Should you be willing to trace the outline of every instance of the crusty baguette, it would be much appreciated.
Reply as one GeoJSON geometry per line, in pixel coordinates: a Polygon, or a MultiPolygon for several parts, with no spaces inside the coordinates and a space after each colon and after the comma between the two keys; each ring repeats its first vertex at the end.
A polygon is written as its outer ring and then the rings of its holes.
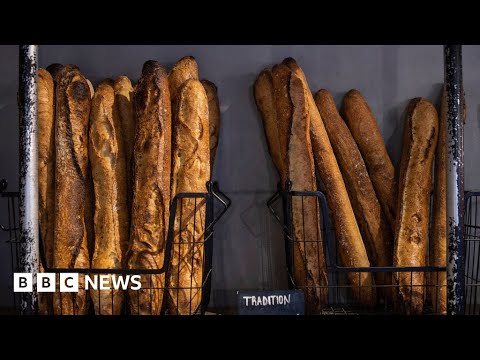
{"type": "Polygon", "coordinates": [[[395,226],[395,222],[397,194],[397,182],[395,176],[395,170],[388,154],[379,128],[376,120],[369,106],[361,94],[358,90],[351,90],[344,96],[343,103],[344,118],[356,142],[364,160],[380,204],[393,233],[395,226]]]}
{"type": "MultiPolygon", "coordinates": [[[[341,173],[321,117],[309,88],[303,71],[292,58],[287,58],[283,62],[301,79],[307,95],[310,118],[310,133],[317,174],[325,185],[327,200],[335,232],[337,248],[342,266],[353,267],[369,267],[370,263],[355,217],[341,173]]],[[[375,293],[374,282],[371,274],[366,272],[358,273],[347,273],[349,282],[352,287],[353,295],[360,304],[367,306],[375,305],[375,293]]]]}
{"type": "MultiPolygon", "coordinates": [[[[300,197],[294,196],[292,200],[293,251],[299,253],[293,255],[296,285],[305,289],[306,305],[307,313],[317,313],[327,302],[327,289],[328,281],[320,225],[320,208],[316,197],[300,197]],[[300,279],[298,271],[303,272],[305,277],[300,279]]],[[[288,172],[289,178],[292,182],[292,191],[316,191],[315,168],[310,136],[310,122],[307,90],[303,85],[302,80],[292,73],[289,88],[289,93],[293,107],[292,122],[289,139],[288,150],[289,165],[288,172]]]]}
{"type": "Polygon", "coordinates": [[[198,80],[198,66],[196,61],[194,57],[190,56],[187,56],[182,58],[175,63],[168,76],[169,86],[172,103],[173,105],[175,102],[182,86],[186,81],[190,79],[194,79],[198,80]]]}
{"type": "MultiPolygon", "coordinates": [[[[94,253],[95,242],[94,219],[95,203],[94,184],[93,186],[92,169],[91,160],[89,157],[87,169],[86,183],[85,206],[84,216],[87,235],[87,246],[90,259],[94,253]]],[[[93,99],[94,93],[93,85],[91,83],[87,78],[86,81],[89,86],[91,98],[93,99]]]]}
{"type": "MultiPolygon", "coordinates": [[[[59,73],[56,91],[56,111],[55,134],[56,157],[55,188],[55,209],[54,264],[55,268],[89,268],[89,260],[84,214],[86,183],[85,183],[88,160],[88,125],[91,100],[88,85],[85,78],[79,70],[66,67],[59,73]]],[[[87,314],[87,293],[84,289],[84,276],[79,275],[79,293],[54,293],[54,308],[55,314],[87,314]]]]}
{"type": "MultiPolygon", "coordinates": [[[[193,79],[186,81],[178,94],[177,106],[174,110],[174,121],[172,159],[172,200],[178,193],[191,192],[207,192],[206,183],[210,178],[210,170],[208,102],[207,96],[200,81],[193,79]]],[[[167,307],[170,314],[191,314],[198,310],[201,300],[202,294],[205,217],[205,201],[197,199],[179,199],[176,211],[174,230],[174,239],[169,270],[167,307]]]]}
{"type": "Polygon", "coordinates": [[[125,76],[120,76],[115,80],[114,87],[115,94],[114,111],[114,116],[118,117],[120,120],[122,131],[122,140],[124,144],[125,154],[125,159],[127,183],[127,205],[130,212],[133,195],[133,184],[132,163],[133,151],[135,139],[135,115],[133,105],[133,88],[129,79],[125,76]]]}
{"type": "Polygon", "coordinates": [[[208,101],[209,123],[210,145],[210,176],[213,172],[213,166],[216,153],[218,145],[220,128],[220,108],[218,95],[217,88],[215,84],[207,80],[202,80],[201,82],[205,90],[207,97],[208,101]]]}
{"type": "Polygon", "coordinates": [[[64,65],[62,64],[57,63],[53,63],[46,67],[46,70],[50,73],[55,84],[57,83],[58,76],[61,70],[63,69],[64,65]]]}
{"type": "MultiPolygon", "coordinates": [[[[115,98],[112,80],[106,80],[97,87],[92,103],[89,143],[89,154],[92,167],[92,171],[95,194],[95,249],[92,259],[92,268],[101,269],[120,269],[126,249],[129,226],[126,193],[126,177],[125,154],[120,118],[113,113],[115,98]]],[[[96,314],[107,315],[117,315],[121,313],[123,302],[123,290],[89,290],[92,299],[96,314]]]]}
{"type": "MultiPolygon", "coordinates": [[[[366,248],[371,266],[393,266],[393,235],[379,203],[362,157],[358,148],[347,126],[339,114],[332,96],[327,90],[323,89],[316,93],[315,100],[343,177],[360,231],[366,248]]],[[[387,285],[392,284],[387,273],[377,273],[376,278],[377,285],[387,285]]]]}
{"type": "Polygon", "coordinates": [[[272,67],[272,79],[276,110],[276,114],[278,138],[280,149],[280,155],[284,166],[280,169],[284,171],[280,175],[281,186],[284,187],[287,179],[288,160],[289,160],[287,155],[292,118],[292,112],[293,112],[291,100],[289,93],[289,86],[291,70],[284,64],[278,64],[272,67]]]}
{"type": "Polygon", "coordinates": [[[276,107],[273,86],[272,74],[269,69],[265,69],[257,77],[254,84],[254,94],[256,105],[262,117],[264,130],[270,154],[274,165],[280,175],[286,172],[285,168],[285,164],[281,154],[279,138],[276,115],[276,107]]]}
{"type": "MultiPolygon", "coordinates": [[[[427,100],[420,98],[414,98],[408,105],[403,138],[403,145],[400,172],[400,178],[395,240],[394,265],[399,267],[406,266],[426,266],[428,233],[430,194],[432,175],[432,164],[438,137],[438,116],[434,106],[427,100]]],[[[399,294],[407,313],[412,314],[421,314],[423,310],[424,298],[424,272],[399,272],[394,275],[399,286],[399,294]]]]}
{"type": "MultiPolygon", "coordinates": [[[[171,130],[172,126],[171,107],[167,73],[165,69],[156,61],[147,61],[143,66],[141,79],[138,83],[134,96],[134,104],[137,123],[133,159],[134,167],[133,171],[134,177],[130,240],[128,254],[128,268],[133,269],[150,269],[157,270],[163,267],[169,215],[170,192],[171,156],[171,130]]],[[[129,306],[131,314],[156,315],[161,314],[165,283],[165,274],[142,276],[142,290],[129,292],[129,306]]]]}
{"type": "MultiPolygon", "coordinates": [[[[39,67],[38,72],[38,149],[39,165],[38,172],[39,194],[39,213],[40,235],[44,250],[46,263],[47,267],[53,267],[54,220],[55,208],[55,136],[54,86],[52,76],[45,70],[39,67]]],[[[51,311],[52,305],[52,296],[48,293],[39,293],[39,314],[47,314],[51,311]]],[[[41,263],[40,271],[44,271],[41,263]]]]}

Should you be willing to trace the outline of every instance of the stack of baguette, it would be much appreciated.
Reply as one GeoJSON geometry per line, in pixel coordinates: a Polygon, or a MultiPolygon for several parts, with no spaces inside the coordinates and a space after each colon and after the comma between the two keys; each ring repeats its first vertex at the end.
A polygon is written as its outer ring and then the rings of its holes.
{"type": "MultiPolygon", "coordinates": [[[[163,267],[171,201],[178,194],[184,192],[206,192],[206,183],[210,178],[219,137],[220,112],[216,86],[207,80],[199,81],[196,61],[192,56],[177,61],[170,73],[156,61],[146,61],[140,79],[134,87],[126,76],[103,80],[95,89],[75,65],[53,64],[39,71],[38,83],[39,89],[39,216],[41,237],[47,268],[137,269],[157,270],[163,267]]],[[[165,309],[174,314],[192,314],[198,309],[201,299],[203,268],[203,238],[205,222],[205,204],[195,200],[185,199],[178,203],[174,232],[174,242],[168,274],[142,275],[142,289],[138,291],[129,290],[126,298],[121,290],[84,290],[84,278],[80,274],[79,293],[55,293],[51,296],[41,295],[39,314],[88,314],[90,298],[95,314],[110,315],[121,314],[125,305],[131,314],[161,314],[165,309]]]]}
{"type": "MultiPolygon", "coordinates": [[[[327,90],[322,89],[312,96],[303,72],[294,59],[288,58],[281,63],[261,72],[255,81],[254,92],[257,107],[262,117],[268,148],[282,185],[291,180],[292,190],[305,191],[317,191],[314,168],[318,179],[323,183],[335,235],[340,264],[347,267],[424,266],[445,266],[446,249],[445,134],[446,115],[445,94],[442,102],[440,127],[436,109],[428,100],[421,98],[413,99],[408,106],[404,134],[400,176],[398,181],[375,117],[359,90],[351,90],[344,96],[341,116],[331,95],[327,90]],[[432,168],[435,155],[435,185],[431,239],[428,233],[432,168]]],[[[435,313],[446,313],[446,281],[444,272],[425,279],[425,272],[376,272],[374,280],[369,272],[349,272],[348,277],[354,299],[361,305],[374,306],[379,299],[394,304],[396,309],[407,314],[423,313],[425,297],[433,306],[435,313]]],[[[294,281],[298,287],[305,289],[308,311],[315,312],[327,304],[327,281],[324,257],[336,254],[323,254],[322,246],[306,246],[306,244],[321,244],[318,208],[306,198],[292,197],[294,281]],[[318,295],[312,289],[322,289],[318,295]]]]}

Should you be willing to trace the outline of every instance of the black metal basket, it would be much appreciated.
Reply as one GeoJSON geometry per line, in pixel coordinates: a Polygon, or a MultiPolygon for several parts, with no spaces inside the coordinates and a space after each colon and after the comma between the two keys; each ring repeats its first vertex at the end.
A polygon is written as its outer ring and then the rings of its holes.
{"type": "MultiPolygon", "coordinates": [[[[270,211],[283,228],[285,236],[285,247],[288,279],[290,288],[302,289],[306,292],[313,291],[317,292],[320,303],[315,305],[309,313],[322,314],[378,314],[413,313],[411,300],[407,306],[398,296],[400,287],[395,279],[401,276],[411,282],[407,289],[402,285],[404,292],[421,296],[424,302],[423,314],[438,314],[439,293],[446,290],[445,276],[441,277],[446,271],[446,267],[433,267],[429,266],[419,267],[341,267],[329,217],[329,212],[325,196],[321,191],[311,192],[291,191],[291,183],[287,182],[285,191],[279,186],[277,192],[266,202],[270,211]],[[302,209],[302,220],[305,225],[303,206],[306,198],[316,198],[320,221],[320,230],[315,239],[295,239],[292,232],[293,226],[292,202],[301,199],[302,209]],[[322,250],[325,257],[328,284],[314,283],[306,279],[299,279],[295,263],[301,255],[302,265],[308,270],[308,258],[299,250],[299,245],[305,247],[307,243],[315,244],[322,250]],[[361,277],[368,273],[374,277],[381,276],[389,280],[381,284],[363,285],[352,285],[351,278],[358,278],[357,284],[361,283],[361,277]],[[362,298],[362,294],[375,294],[373,303],[362,298]],[[420,273],[424,281],[419,283],[414,280],[420,273]]],[[[465,222],[466,262],[465,266],[466,314],[480,314],[480,291],[479,287],[480,235],[480,213],[477,213],[477,201],[479,193],[466,193],[465,198],[466,209],[465,222]]]]}
{"type": "MultiPolygon", "coordinates": [[[[207,182],[207,193],[182,193],[175,196],[170,206],[169,227],[165,248],[165,254],[162,267],[154,270],[136,269],[63,269],[47,267],[43,243],[40,240],[40,258],[44,273],[54,273],[57,284],[55,293],[38,292],[41,314],[128,314],[132,315],[141,314],[204,314],[209,303],[212,271],[213,239],[214,226],[227,210],[231,203],[230,199],[220,191],[217,182],[207,182]],[[137,275],[141,277],[141,290],[136,291],[118,290],[93,290],[89,281],[90,288],[86,291],[85,275],[94,280],[96,275],[108,275],[109,281],[118,276],[126,277],[137,275]],[[176,216],[181,216],[186,201],[194,202],[192,223],[194,227],[200,212],[204,211],[205,233],[192,241],[180,241],[180,231],[185,230],[180,221],[179,230],[174,228],[176,216]],[[201,264],[202,272],[201,282],[195,281],[194,272],[185,270],[185,267],[177,266],[177,275],[170,268],[172,251],[177,247],[186,250],[178,260],[185,264],[201,264]],[[79,273],[78,292],[72,293],[59,293],[60,274],[79,273]],[[176,276],[180,277],[180,272],[185,272],[188,277],[177,286],[169,286],[166,280],[176,276]],[[166,305],[167,296],[171,296],[170,312],[166,305]],[[214,202],[220,203],[221,209],[214,210],[214,202]]],[[[19,233],[18,218],[15,214],[18,209],[18,193],[10,193],[2,192],[2,197],[9,197],[9,228],[1,228],[11,234],[8,241],[11,245],[12,272],[19,272],[19,233]]],[[[19,296],[12,291],[17,312],[19,312],[19,296]]]]}

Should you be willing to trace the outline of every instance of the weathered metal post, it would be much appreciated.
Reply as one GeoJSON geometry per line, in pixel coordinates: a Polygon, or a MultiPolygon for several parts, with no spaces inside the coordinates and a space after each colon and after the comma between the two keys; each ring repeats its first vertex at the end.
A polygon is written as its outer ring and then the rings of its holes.
{"type": "Polygon", "coordinates": [[[33,274],[33,292],[23,293],[21,306],[22,314],[35,314],[37,307],[36,276],[39,264],[39,236],[38,213],[38,161],[37,116],[37,53],[38,49],[37,45],[19,45],[19,89],[18,96],[20,123],[20,179],[19,184],[20,196],[19,201],[21,236],[21,271],[33,274]]]}
{"type": "Polygon", "coordinates": [[[447,311],[449,315],[455,315],[464,314],[464,246],[463,235],[464,219],[463,215],[464,205],[464,155],[463,132],[463,120],[461,112],[462,72],[462,45],[444,45],[444,71],[448,108],[447,141],[447,311]]]}

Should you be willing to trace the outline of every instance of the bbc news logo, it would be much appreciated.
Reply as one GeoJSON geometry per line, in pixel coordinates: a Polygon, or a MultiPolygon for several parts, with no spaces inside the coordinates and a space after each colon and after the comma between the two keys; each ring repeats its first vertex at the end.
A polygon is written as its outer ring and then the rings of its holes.
{"type": "MultiPolygon", "coordinates": [[[[85,290],[141,290],[141,275],[128,275],[124,276],[110,275],[85,275],[85,290]]],[[[79,292],[79,273],[59,273],[59,292],[79,292]]],[[[33,273],[14,273],[14,292],[33,292],[33,273]]],[[[56,292],[56,273],[37,273],[37,292],[56,292]]]]}

